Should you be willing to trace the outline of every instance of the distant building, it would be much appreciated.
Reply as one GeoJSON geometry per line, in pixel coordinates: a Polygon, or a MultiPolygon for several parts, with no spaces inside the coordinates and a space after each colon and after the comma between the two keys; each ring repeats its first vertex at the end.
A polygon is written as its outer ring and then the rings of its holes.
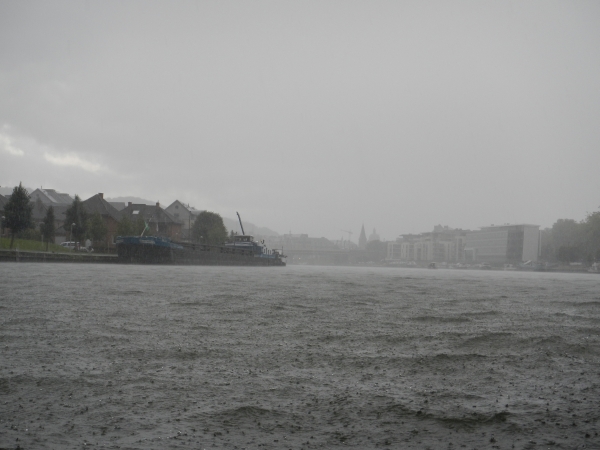
{"type": "Polygon", "coordinates": [[[70,238],[68,235],[69,231],[64,228],[64,223],[66,219],[66,211],[71,205],[62,204],[50,205],[44,204],[38,197],[36,200],[31,202],[33,207],[32,210],[32,218],[35,228],[39,228],[40,224],[44,222],[48,209],[52,206],[54,214],[54,218],[55,236],[54,243],[59,244],[70,238]]]}
{"type": "Polygon", "coordinates": [[[269,248],[280,249],[283,247],[288,251],[294,251],[298,250],[307,251],[319,251],[323,250],[330,251],[334,250],[339,251],[340,247],[336,246],[333,242],[323,237],[319,238],[309,237],[308,234],[285,234],[281,236],[272,236],[264,239],[265,243],[269,248]]]}
{"type": "Polygon", "coordinates": [[[308,237],[308,234],[286,234],[282,236],[273,236],[264,238],[264,243],[269,249],[282,251],[288,258],[288,262],[292,264],[346,264],[348,261],[348,250],[344,250],[329,240],[323,237],[319,238],[308,237]]]}
{"type": "Polygon", "coordinates": [[[117,228],[121,217],[119,211],[111,205],[108,201],[104,200],[104,196],[103,193],[99,193],[82,202],[84,207],[90,216],[94,214],[99,214],[107,228],[107,233],[106,242],[93,242],[94,247],[98,245],[109,250],[113,250],[116,248],[115,243],[115,239],[117,235],[117,228]]]}
{"type": "Polygon", "coordinates": [[[345,239],[341,238],[343,239],[330,241],[340,249],[349,250],[357,250],[358,248],[357,244],[349,240],[345,239]]]}
{"type": "Polygon", "coordinates": [[[480,262],[497,263],[516,263],[526,261],[530,261],[537,262],[540,248],[539,242],[540,238],[539,225],[523,224],[505,224],[503,225],[483,227],[477,231],[469,231],[466,236],[466,244],[465,251],[468,260],[480,262]]]}
{"type": "Polygon", "coordinates": [[[387,243],[387,254],[386,261],[391,262],[413,261],[418,262],[481,262],[501,264],[528,261],[537,262],[539,253],[539,225],[520,224],[514,225],[505,224],[498,226],[483,227],[476,231],[453,229],[446,226],[437,225],[432,232],[427,233],[402,235],[394,242],[387,243]]]}
{"type": "Polygon", "coordinates": [[[394,262],[407,261],[402,259],[401,254],[402,256],[402,242],[400,241],[401,237],[395,242],[391,241],[387,243],[387,252],[386,261],[390,262],[394,262]]]}
{"type": "Polygon", "coordinates": [[[146,234],[157,236],[168,237],[177,240],[181,240],[182,225],[169,213],[160,207],[160,203],[157,202],[156,205],[136,204],[129,202],[127,207],[120,211],[120,217],[128,217],[132,222],[136,222],[140,217],[146,222],[151,230],[146,234]]]}
{"type": "Polygon", "coordinates": [[[359,249],[364,250],[366,247],[367,240],[365,231],[364,227],[364,223],[361,228],[361,230],[358,241],[358,245],[359,249]]]}
{"type": "Polygon", "coordinates": [[[375,227],[372,232],[368,239],[368,242],[376,241],[380,241],[380,235],[377,233],[375,227]]]}
{"type": "Polygon", "coordinates": [[[361,260],[368,263],[378,263],[385,262],[387,254],[387,242],[383,242],[379,240],[371,240],[366,244],[366,249],[363,255],[358,254],[356,255],[359,261],[361,260]]]}
{"type": "Polygon", "coordinates": [[[181,223],[181,235],[182,239],[190,239],[192,227],[197,217],[202,211],[196,209],[177,200],[175,201],[164,210],[172,215],[177,221],[181,223]]]}
{"type": "Polygon", "coordinates": [[[440,226],[435,226],[433,232],[417,234],[409,234],[399,237],[396,241],[387,243],[387,254],[386,261],[391,262],[408,261],[423,262],[459,262],[464,261],[464,251],[467,231],[459,229],[454,229],[440,226]]]}
{"type": "Polygon", "coordinates": [[[41,201],[44,205],[48,206],[65,205],[71,205],[74,200],[71,196],[65,193],[60,193],[53,189],[45,189],[39,188],[30,193],[30,198],[32,202],[41,201]]]}

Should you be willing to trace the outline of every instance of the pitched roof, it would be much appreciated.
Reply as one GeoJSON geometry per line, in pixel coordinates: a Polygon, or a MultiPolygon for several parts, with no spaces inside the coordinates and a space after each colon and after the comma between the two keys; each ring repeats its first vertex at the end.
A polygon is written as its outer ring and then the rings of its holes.
{"type": "Polygon", "coordinates": [[[123,210],[126,206],[126,203],[124,202],[108,202],[109,204],[119,211],[123,210]]]}
{"type": "Polygon", "coordinates": [[[172,204],[165,208],[167,210],[172,209],[173,206],[178,205],[180,206],[191,214],[196,216],[202,212],[203,212],[203,210],[199,210],[194,207],[193,207],[188,204],[187,205],[182,202],[178,200],[175,200],[172,204]]]}
{"type": "Polygon", "coordinates": [[[90,214],[94,214],[98,213],[102,216],[106,216],[111,217],[116,220],[120,220],[120,216],[119,211],[103,198],[103,194],[99,193],[82,202],[82,203],[85,208],[90,214]]]}
{"type": "Polygon", "coordinates": [[[32,218],[34,222],[40,221],[44,219],[46,215],[48,206],[43,203],[38,197],[35,201],[30,201],[33,205],[32,212],[32,218]]]}
{"type": "Polygon", "coordinates": [[[43,203],[47,205],[51,204],[54,205],[62,204],[63,205],[70,205],[74,199],[69,195],[65,193],[60,193],[53,189],[43,189],[39,188],[30,193],[31,200],[34,201],[38,199],[43,203]]]}
{"type": "Polygon", "coordinates": [[[178,220],[158,205],[134,204],[130,203],[127,207],[119,212],[120,217],[128,216],[132,221],[140,217],[147,221],[162,223],[172,223],[179,224],[178,220]]]}
{"type": "Polygon", "coordinates": [[[55,220],[57,222],[63,222],[66,218],[66,211],[71,205],[46,205],[40,200],[36,200],[33,204],[32,214],[32,218],[35,222],[39,222],[45,219],[48,208],[51,206],[53,207],[55,220]]]}

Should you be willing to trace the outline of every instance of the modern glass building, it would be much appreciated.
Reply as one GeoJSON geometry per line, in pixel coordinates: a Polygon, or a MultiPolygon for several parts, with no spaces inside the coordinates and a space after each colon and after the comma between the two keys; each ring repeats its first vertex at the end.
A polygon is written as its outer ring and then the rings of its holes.
{"type": "Polygon", "coordinates": [[[539,225],[523,224],[512,225],[506,224],[503,225],[484,227],[477,231],[469,231],[466,235],[466,239],[465,252],[468,258],[478,262],[499,263],[517,263],[527,261],[531,261],[535,262],[538,260],[540,245],[539,225]]]}

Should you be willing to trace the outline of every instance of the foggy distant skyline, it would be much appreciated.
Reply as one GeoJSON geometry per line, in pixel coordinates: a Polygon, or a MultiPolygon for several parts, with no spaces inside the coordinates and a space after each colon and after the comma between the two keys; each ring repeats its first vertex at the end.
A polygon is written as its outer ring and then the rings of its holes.
{"type": "Polygon", "coordinates": [[[368,236],[375,227],[382,238],[390,240],[401,234],[431,231],[436,224],[465,229],[500,223],[534,223],[546,228],[562,217],[580,220],[600,207],[600,2],[477,2],[358,2],[336,1],[312,2],[145,2],[2,1],[0,11],[0,186],[47,187],[85,198],[102,191],[106,197],[137,196],[166,205],[176,200],[232,218],[238,210],[244,220],[282,232],[338,239],[351,229],[355,243],[363,223],[368,236]]]}

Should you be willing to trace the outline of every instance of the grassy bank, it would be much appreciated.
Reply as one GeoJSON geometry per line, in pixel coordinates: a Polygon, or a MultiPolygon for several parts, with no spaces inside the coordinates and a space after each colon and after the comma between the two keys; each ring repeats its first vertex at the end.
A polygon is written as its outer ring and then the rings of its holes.
{"type": "MultiPolygon", "coordinates": [[[[23,251],[39,251],[46,252],[46,244],[39,241],[35,241],[15,238],[13,245],[13,249],[17,249],[23,251]]],[[[48,244],[48,252],[65,253],[72,253],[72,250],[66,248],[59,245],[53,244],[48,244]]],[[[10,238],[0,238],[0,249],[9,249],[10,243],[10,238]]]]}
{"type": "MultiPolygon", "coordinates": [[[[15,238],[13,245],[13,249],[17,249],[21,251],[33,251],[46,252],[46,244],[39,241],[20,239],[15,238]]],[[[73,250],[56,244],[49,244],[47,252],[62,253],[73,253],[73,250]]],[[[2,237],[0,240],[0,250],[8,250],[10,245],[10,237],[2,237]]],[[[99,254],[110,254],[98,249],[94,249],[94,253],[99,254]]],[[[84,254],[86,252],[75,252],[84,254]]]]}

